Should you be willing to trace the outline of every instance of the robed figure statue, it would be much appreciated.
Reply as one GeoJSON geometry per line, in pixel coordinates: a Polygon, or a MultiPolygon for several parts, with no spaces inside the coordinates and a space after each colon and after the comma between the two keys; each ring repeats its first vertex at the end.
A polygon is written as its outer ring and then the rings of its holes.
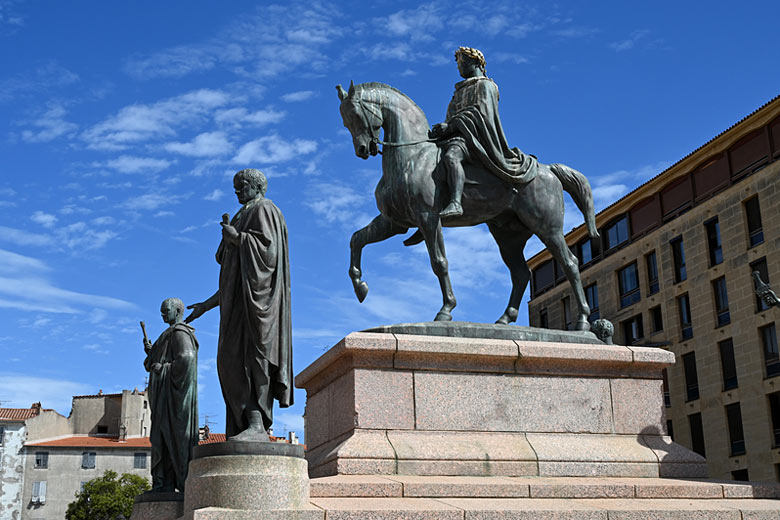
{"type": "Polygon", "coordinates": [[[217,357],[217,368],[226,408],[226,433],[229,440],[268,441],[267,430],[272,426],[274,399],[284,408],[293,404],[293,384],[291,333],[290,286],[287,227],[281,211],[271,200],[265,198],[267,180],[263,173],[255,169],[244,169],[234,176],[235,192],[242,207],[229,222],[228,215],[223,215],[222,238],[215,259],[221,265],[218,291],[206,301],[189,306],[193,311],[185,321],[190,322],[216,306],[220,306],[220,327],[217,357]]]}
{"type": "Polygon", "coordinates": [[[149,374],[148,397],[151,413],[150,441],[152,446],[151,462],[152,492],[172,492],[176,490],[183,492],[194,447],[198,442],[197,361],[198,344],[192,327],[182,322],[184,304],[179,298],[169,298],[163,301],[160,311],[164,322],[170,325],[153,344],[146,338],[144,344],[147,355],[144,365],[149,374]]]}

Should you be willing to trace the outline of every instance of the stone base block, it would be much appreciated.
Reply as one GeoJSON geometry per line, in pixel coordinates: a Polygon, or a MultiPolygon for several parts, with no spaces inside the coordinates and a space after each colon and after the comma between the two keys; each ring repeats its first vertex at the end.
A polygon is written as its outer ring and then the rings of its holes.
{"type": "Polygon", "coordinates": [[[352,333],[337,344],[296,377],[296,386],[307,389],[306,422],[307,459],[311,476],[358,474],[655,477],[706,477],[705,460],[666,437],[666,421],[662,393],[662,370],[675,362],[673,353],[657,348],[465,337],[420,336],[390,333],[352,333]]]}
{"type": "Polygon", "coordinates": [[[130,520],[177,520],[183,513],[184,494],[175,492],[146,492],[136,497],[130,520]]]}
{"type": "Polygon", "coordinates": [[[301,509],[273,510],[255,511],[218,508],[210,507],[197,510],[180,520],[325,520],[325,510],[314,506],[308,506],[301,509]]]}
{"type": "MultiPolygon", "coordinates": [[[[257,518],[254,516],[240,516],[283,511],[278,518],[298,518],[289,515],[291,511],[309,510],[309,480],[302,446],[282,443],[227,441],[229,442],[201,446],[197,447],[189,467],[184,504],[184,518],[199,518],[209,510],[232,511],[238,516],[217,516],[221,518],[257,518]]],[[[218,518],[216,516],[201,518],[218,518]]]]}

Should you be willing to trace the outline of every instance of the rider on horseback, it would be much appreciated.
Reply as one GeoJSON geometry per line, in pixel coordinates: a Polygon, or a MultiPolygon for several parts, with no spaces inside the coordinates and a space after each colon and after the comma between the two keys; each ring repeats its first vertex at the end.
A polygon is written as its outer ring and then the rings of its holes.
{"type": "Polygon", "coordinates": [[[511,183],[525,184],[535,177],[538,165],[535,157],[524,154],[516,148],[509,148],[498,114],[499,89],[493,81],[485,76],[485,60],[481,51],[467,47],[459,47],[455,54],[460,75],[465,79],[455,85],[455,91],[447,111],[446,121],[433,126],[429,133],[430,137],[436,139],[443,152],[441,161],[447,172],[447,180],[451,193],[449,203],[440,213],[441,218],[463,215],[461,200],[465,178],[463,160],[477,162],[496,175],[511,183]]]}

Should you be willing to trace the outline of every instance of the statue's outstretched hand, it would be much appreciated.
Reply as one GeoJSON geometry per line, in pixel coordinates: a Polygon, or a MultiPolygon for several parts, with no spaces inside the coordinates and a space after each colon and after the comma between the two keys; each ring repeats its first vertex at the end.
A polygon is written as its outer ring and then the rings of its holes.
{"type": "Polygon", "coordinates": [[[201,302],[187,306],[187,309],[192,309],[192,311],[185,319],[185,323],[189,323],[193,321],[198,318],[205,313],[208,309],[205,304],[201,302]]]}
{"type": "Polygon", "coordinates": [[[147,339],[145,339],[143,340],[144,348],[145,352],[148,353],[151,351],[152,345],[151,341],[147,339]]]}

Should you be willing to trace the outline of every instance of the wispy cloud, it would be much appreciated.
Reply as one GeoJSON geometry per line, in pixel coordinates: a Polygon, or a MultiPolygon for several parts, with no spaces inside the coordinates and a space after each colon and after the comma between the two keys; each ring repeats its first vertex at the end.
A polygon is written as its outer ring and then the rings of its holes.
{"type": "Polygon", "coordinates": [[[316,141],[301,139],[286,140],[274,134],[248,142],[240,147],[232,162],[238,164],[249,164],[253,163],[264,164],[274,164],[289,161],[302,155],[311,154],[317,150],[317,145],[316,141]]]}
{"type": "Polygon", "coordinates": [[[215,121],[221,124],[226,124],[236,126],[243,124],[248,124],[256,126],[261,126],[278,123],[284,119],[286,112],[277,110],[271,107],[251,112],[242,107],[236,107],[217,111],[214,117],[215,121]]]}
{"type": "Polygon", "coordinates": [[[123,155],[117,158],[112,159],[104,163],[95,163],[94,166],[106,166],[120,172],[130,174],[143,172],[154,173],[167,169],[173,162],[163,159],[159,159],[144,157],[139,157],[127,155],[123,155]]]}
{"type": "Polygon", "coordinates": [[[194,123],[205,120],[213,111],[226,105],[231,100],[230,95],[223,91],[208,89],[201,89],[151,104],[135,104],[122,108],[118,113],[91,127],[80,135],[90,148],[105,150],[123,150],[132,145],[148,141],[155,138],[162,138],[175,136],[179,127],[186,124],[191,127],[194,123]]]}
{"type": "Polygon", "coordinates": [[[57,223],[58,219],[55,215],[46,213],[42,211],[35,211],[31,217],[31,220],[36,223],[41,225],[46,228],[51,228],[57,223]]]}
{"type": "Polygon", "coordinates": [[[79,81],[79,76],[71,71],[60,65],[55,61],[50,61],[31,71],[16,74],[0,82],[0,102],[9,101],[17,97],[32,97],[51,90],[68,86],[79,81]]]}
{"type": "Polygon", "coordinates": [[[633,31],[627,39],[622,40],[613,42],[608,45],[616,52],[620,52],[628,50],[633,49],[638,42],[650,34],[649,30],[642,29],[633,31]]]}
{"type": "Polygon", "coordinates": [[[138,211],[142,210],[149,211],[156,210],[164,206],[175,204],[179,203],[184,197],[179,195],[172,195],[155,192],[151,192],[142,195],[131,197],[121,204],[121,207],[129,210],[138,211]]]}
{"type": "Polygon", "coordinates": [[[310,90],[305,90],[303,91],[299,91],[286,94],[282,96],[282,100],[289,103],[305,101],[312,98],[314,96],[314,92],[310,90]]]}
{"type": "Polygon", "coordinates": [[[165,150],[171,152],[194,157],[210,157],[222,155],[229,153],[233,148],[225,133],[219,131],[215,132],[208,132],[197,135],[192,141],[184,143],[180,142],[172,142],[164,145],[165,150]]]}
{"type": "Polygon", "coordinates": [[[219,200],[224,196],[224,192],[221,190],[217,188],[202,198],[205,200],[210,201],[215,201],[219,200]]]}
{"type": "Polygon", "coordinates": [[[75,132],[79,126],[74,123],[69,122],[64,119],[67,112],[61,105],[53,105],[37,117],[27,123],[34,129],[26,129],[21,132],[21,137],[24,141],[33,143],[42,142],[48,142],[67,134],[75,132]]]}

